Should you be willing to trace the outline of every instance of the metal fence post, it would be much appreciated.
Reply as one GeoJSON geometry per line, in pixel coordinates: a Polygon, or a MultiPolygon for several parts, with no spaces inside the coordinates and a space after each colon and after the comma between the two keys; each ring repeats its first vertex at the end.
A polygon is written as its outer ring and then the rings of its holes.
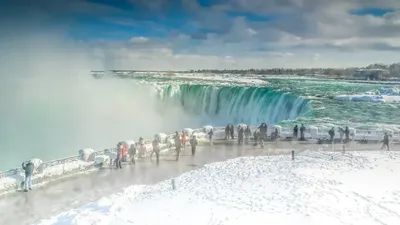
{"type": "Polygon", "coordinates": [[[176,190],[176,187],[175,180],[173,177],[171,180],[172,189],[175,190],[176,190]]]}

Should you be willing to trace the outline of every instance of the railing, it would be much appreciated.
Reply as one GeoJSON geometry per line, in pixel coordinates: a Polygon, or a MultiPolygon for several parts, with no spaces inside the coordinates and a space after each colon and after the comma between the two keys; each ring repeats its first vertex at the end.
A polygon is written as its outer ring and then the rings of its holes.
{"type": "MultiPolygon", "coordinates": [[[[42,170],[44,170],[56,166],[61,165],[65,165],[71,162],[79,161],[81,157],[77,156],[73,156],[71,157],[63,158],[42,163],[42,170]]],[[[85,165],[79,165],[79,168],[75,168],[67,171],[64,170],[62,173],[55,176],[51,176],[51,179],[56,179],[60,177],[89,170],[95,167],[94,163],[89,163],[85,165]]],[[[11,177],[15,177],[19,175],[23,176],[23,172],[22,168],[16,168],[0,172],[0,178],[11,177]]],[[[104,155],[106,151],[112,152],[116,152],[116,148],[111,148],[93,152],[95,157],[100,155],[104,155]]],[[[220,137],[214,140],[224,139],[224,133],[225,127],[214,127],[214,133],[224,132],[222,133],[222,137],[220,133],[220,137]]],[[[43,175],[36,179],[33,183],[42,183],[46,181],[50,177],[43,175]]],[[[282,129],[282,133],[291,135],[291,129],[282,129]]],[[[358,136],[359,136],[367,133],[371,131],[357,131],[358,136]]],[[[193,132],[198,132],[203,130],[203,128],[199,129],[193,129],[193,132]]],[[[171,146],[167,146],[161,150],[169,149],[175,146],[171,146]]],[[[394,135],[398,140],[399,132],[395,132],[394,135]]],[[[145,144],[151,144],[151,141],[145,141],[145,144]]],[[[269,131],[273,130],[273,127],[269,126],[269,131]]],[[[174,135],[167,135],[167,138],[170,138],[174,135]]],[[[256,127],[251,127],[252,131],[254,131],[256,127]]],[[[375,132],[375,134],[382,133],[383,136],[383,132],[375,132]]],[[[283,134],[280,138],[285,138],[283,134]]]]}

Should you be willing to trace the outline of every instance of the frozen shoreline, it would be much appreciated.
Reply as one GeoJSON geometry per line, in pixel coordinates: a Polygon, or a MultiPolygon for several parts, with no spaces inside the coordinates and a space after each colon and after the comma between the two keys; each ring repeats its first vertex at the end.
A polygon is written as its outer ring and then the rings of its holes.
{"type": "MultiPolygon", "coordinates": [[[[45,167],[42,173],[33,175],[33,183],[36,185],[43,185],[49,182],[65,177],[88,172],[91,172],[97,169],[95,166],[95,161],[91,161],[87,162],[79,159],[79,157],[77,156],[45,163],[45,167]]],[[[20,189],[24,178],[23,170],[18,168],[0,173],[0,195],[20,189]]],[[[361,133],[354,131],[353,141],[358,141],[367,140],[373,142],[382,141],[383,131],[370,131],[361,133]]],[[[317,127],[309,127],[305,135],[307,139],[307,144],[316,144],[320,140],[328,139],[327,133],[319,133],[317,127]]],[[[199,129],[194,129],[186,128],[187,131],[194,132],[199,139],[201,143],[208,143],[205,130],[212,126],[206,126],[199,129]]],[[[216,127],[214,130],[214,140],[224,140],[225,136],[224,128],[216,127]]],[[[292,136],[291,132],[286,130],[281,130],[281,140],[284,140],[292,136]]],[[[398,133],[391,131],[393,134],[392,141],[400,141],[400,136],[398,133]]],[[[150,141],[146,142],[147,156],[152,150],[152,146],[150,141]]],[[[95,152],[98,157],[105,154],[104,150],[95,152]]],[[[274,129],[274,127],[270,127],[268,131],[269,136],[274,129]]],[[[168,147],[164,143],[164,151],[168,151],[168,147]]],[[[275,127],[278,129],[283,129],[278,126],[275,127]]],[[[112,153],[115,149],[109,149],[112,153]]],[[[256,129],[252,126],[252,130],[256,129]]],[[[234,132],[237,136],[237,131],[234,132]]]]}

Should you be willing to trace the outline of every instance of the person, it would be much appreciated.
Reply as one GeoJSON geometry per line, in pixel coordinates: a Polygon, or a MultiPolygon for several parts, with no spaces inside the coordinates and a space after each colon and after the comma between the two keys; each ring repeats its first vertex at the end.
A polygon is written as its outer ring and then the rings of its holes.
{"type": "Polygon", "coordinates": [[[198,140],[196,136],[194,134],[190,140],[190,143],[192,151],[192,156],[195,156],[196,148],[196,147],[198,144],[198,140]]]}
{"type": "Polygon", "coordinates": [[[117,146],[117,153],[115,161],[116,165],[117,170],[118,168],[122,169],[122,143],[119,143],[117,146]]]}
{"type": "Polygon", "coordinates": [[[266,123],[262,123],[259,127],[260,132],[259,137],[260,141],[263,140],[261,141],[266,141],[267,139],[267,131],[268,127],[266,123]]]}
{"type": "Polygon", "coordinates": [[[271,135],[271,139],[274,141],[277,141],[279,137],[279,131],[276,127],[275,129],[272,133],[271,135]]]}
{"type": "Polygon", "coordinates": [[[302,123],[300,129],[300,137],[301,135],[300,140],[304,141],[305,139],[305,127],[302,123]]]}
{"type": "Polygon", "coordinates": [[[174,141],[175,139],[175,145],[176,157],[176,161],[180,160],[179,159],[179,157],[181,150],[181,143],[182,143],[180,139],[180,136],[177,130],[175,133],[174,141]]]}
{"type": "Polygon", "coordinates": [[[146,151],[146,148],[144,140],[142,137],[140,137],[138,143],[139,148],[138,146],[139,153],[138,158],[143,158],[146,151]]]}
{"type": "Polygon", "coordinates": [[[344,131],[345,135],[345,142],[348,143],[350,142],[350,131],[347,125],[345,128],[345,133],[344,131]]]}
{"type": "Polygon", "coordinates": [[[157,164],[158,165],[159,165],[159,161],[160,149],[161,151],[160,146],[160,144],[158,139],[156,138],[155,138],[152,143],[153,150],[151,154],[150,155],[150,159],[151,159],[153,154],[155,153],[156,154],[157,164]]]}
{"type": "Polygon", "coordinates": [[[225,129],[225,139],[228,140],[229,140],[230,136],[230,125],[228,124],[225,129]]]}
{"type": "Polygon", "coordinates": [[[338,130],[340,137],[340,142],[343,142],[343,137],[345,132],[343,128],[341,127],[339,127],[338,130]]]}
{"type": "Polygon", "coordinates": [[[387,150],[390,150],[389,143],[389,137],[387,133],[385,133],[384,136],[383,140],[383,144],[381,148],[381,151],[386,145],[387,150]]]}
{"type": "Polygon", "coordinates": [[[333,142],[334,140],[335,134],[334,127],[331,127],[333,128],[329,130],[328,133],[330,137],[330,141],[333,142]]]}
{"type": "Polygon", "coordinates": [[[131,162],[131,163],[135,165],[135,158],[137,150],[135,146],[135,144],[131,144],[129,149],[128,151],[130,156],[131,162]]]}
{"type": "Polygon", "coordinates": [[[30,161],[29,161],[22,163],[22,167],[25,172],[24,189],[25,192],[28,192],[28,190],[32,190],[32,176],[34,168],[34,164],[30,161]]]}
{"type": "Polygon", "coordinates": [[[229,129],[230,133],[231,139],[234,139],[234,125],[232,124],[231,123],[230,130],[229,129]]]}
{"type": "Polygon", "coordinates": [[[182,145],[184,149],[186,145],[186,143],[187,139],[186,141],[187,137],[185,131],[182,131],[182,145]]]}
{"type": "Polygon", "coordinates": [[[245,140],[245,144],[248,144],[249,142],[249,141],[251,134],[251,130],[249,125],[247,125],[246,129],[244,131],[245,140]]]}
{"type": "Polygon", "coordinates": [[[122,162],[126,162],[127,160],[127,146],[124,144],[122,144],[122,162]]]}
{"type": "Polygon", "coordinates": [[[293,130],[293,139],[298,139],[298,125],[295,125],[294,129],[293,130]]]}
{"type": "Polygon", "coordinates": [[[257,146],[259,137],[259,133],[258,129],[256,129],[253,134],[254,138],[254,143],[255,141],[254,146],[257,146]]]}
{"type": "Polygon", "coordinates": [[[212,143],[213,134],[214,134],[212,127],[208,133],[210,144],[212,143]]]}
{"type": "Polygon", "coordinates": [[[238,128],[238,145],[243,145],[244,134],[244,130],[243,126],[240,125],[238,128]]]}

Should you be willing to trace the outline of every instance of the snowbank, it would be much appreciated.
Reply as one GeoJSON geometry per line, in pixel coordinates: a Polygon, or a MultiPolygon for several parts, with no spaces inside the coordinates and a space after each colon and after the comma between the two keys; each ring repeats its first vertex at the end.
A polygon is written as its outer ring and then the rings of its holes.
{"type": "Polygon", "coordinates": [[[41,165],[42,167],[43,162],[42,160],[37,158],[32,158],[34,159],[27,160],[30,161],[34,166],[35,170],[37,170],[41,165]]]}
{"type": "MultiPolygon", "coordinates": [[[[88,171],[93,168],[94,162],[87,162],[79,160],[76,160],[68,162],[46,166],[44,163],[40,164],[41,160],[39,159],[34,159],[35,169],[38,164],[40,169],[42,167],[42,173],[33,173],[32,181],[34,185],[43,184],[50,181],[55,180],[63,176],[80,173],[81,172],[88,171]]],[[[23,170],[18,170],[14,174],[3,177],[0,176],[0,193],[3,194],[3,193],[21,188],[25,177],[23,170]]]]}
{"type": "Polygon", "coordinates": [[[206,133],[211,132],[209,131],[213,130],[213,126],[209,125],[207,125],[203,127],[203,132],[206,133]]]}
{"type": "Polygon", "coordinates": [[[189,136],[191,136],[192,135],[194,130],[190,128],[184,128],[183,131],[189,136]]]}
{"type": "Polygon", "coordinates": [[[296,161],[291,161],[288,156],[252,157],[235,159],[206,165],[175,178],[176,190],[171,189],[171,180],[167,180],[151,186],[130,186],[121,193],[114,194],[82,207],[65,212],[47,220],[40,221],[36,225],[87,224],[99,225],[116,224],[122,225],[135,224],[160,225],[168,224],[181,225],[187,224],[200,225],[208,224],[237,225],[247,224],[264,225],[266,220],[275,225],[320,225],[322,220],[326,224],[334,225],[379,224],[400,224],[400,200],[398,188],[400,184],[399,179],[393,179],[400,171],[400,153],[382,152],[360,152],[342,155],[337,153],[317,152],[305,152],[296,156],[296,161]]]}
{"type": "Polygon", "coordinates": [[[168,136],[167,134],[163,133],[159,133],[155,135],[154,138],[157,139],[162,143],[166,143],[168,136]]]}
{"type": "Polygon", "coordinates": [[[94,150],[90,148],[86,148],[86,149],[79,150],[79,158],[84,161],[86,162],[89,161],[94,161],[95,157],[94,155],[95,151],[94,150]]]}
{"type": "Polygon", "coordinates": [[[95,158],[95,161],[94,165],[98,167],[102,167],[106,165],[111,165],[111,160],[109,156],[107,155],[100,155],[95,158]]]}

